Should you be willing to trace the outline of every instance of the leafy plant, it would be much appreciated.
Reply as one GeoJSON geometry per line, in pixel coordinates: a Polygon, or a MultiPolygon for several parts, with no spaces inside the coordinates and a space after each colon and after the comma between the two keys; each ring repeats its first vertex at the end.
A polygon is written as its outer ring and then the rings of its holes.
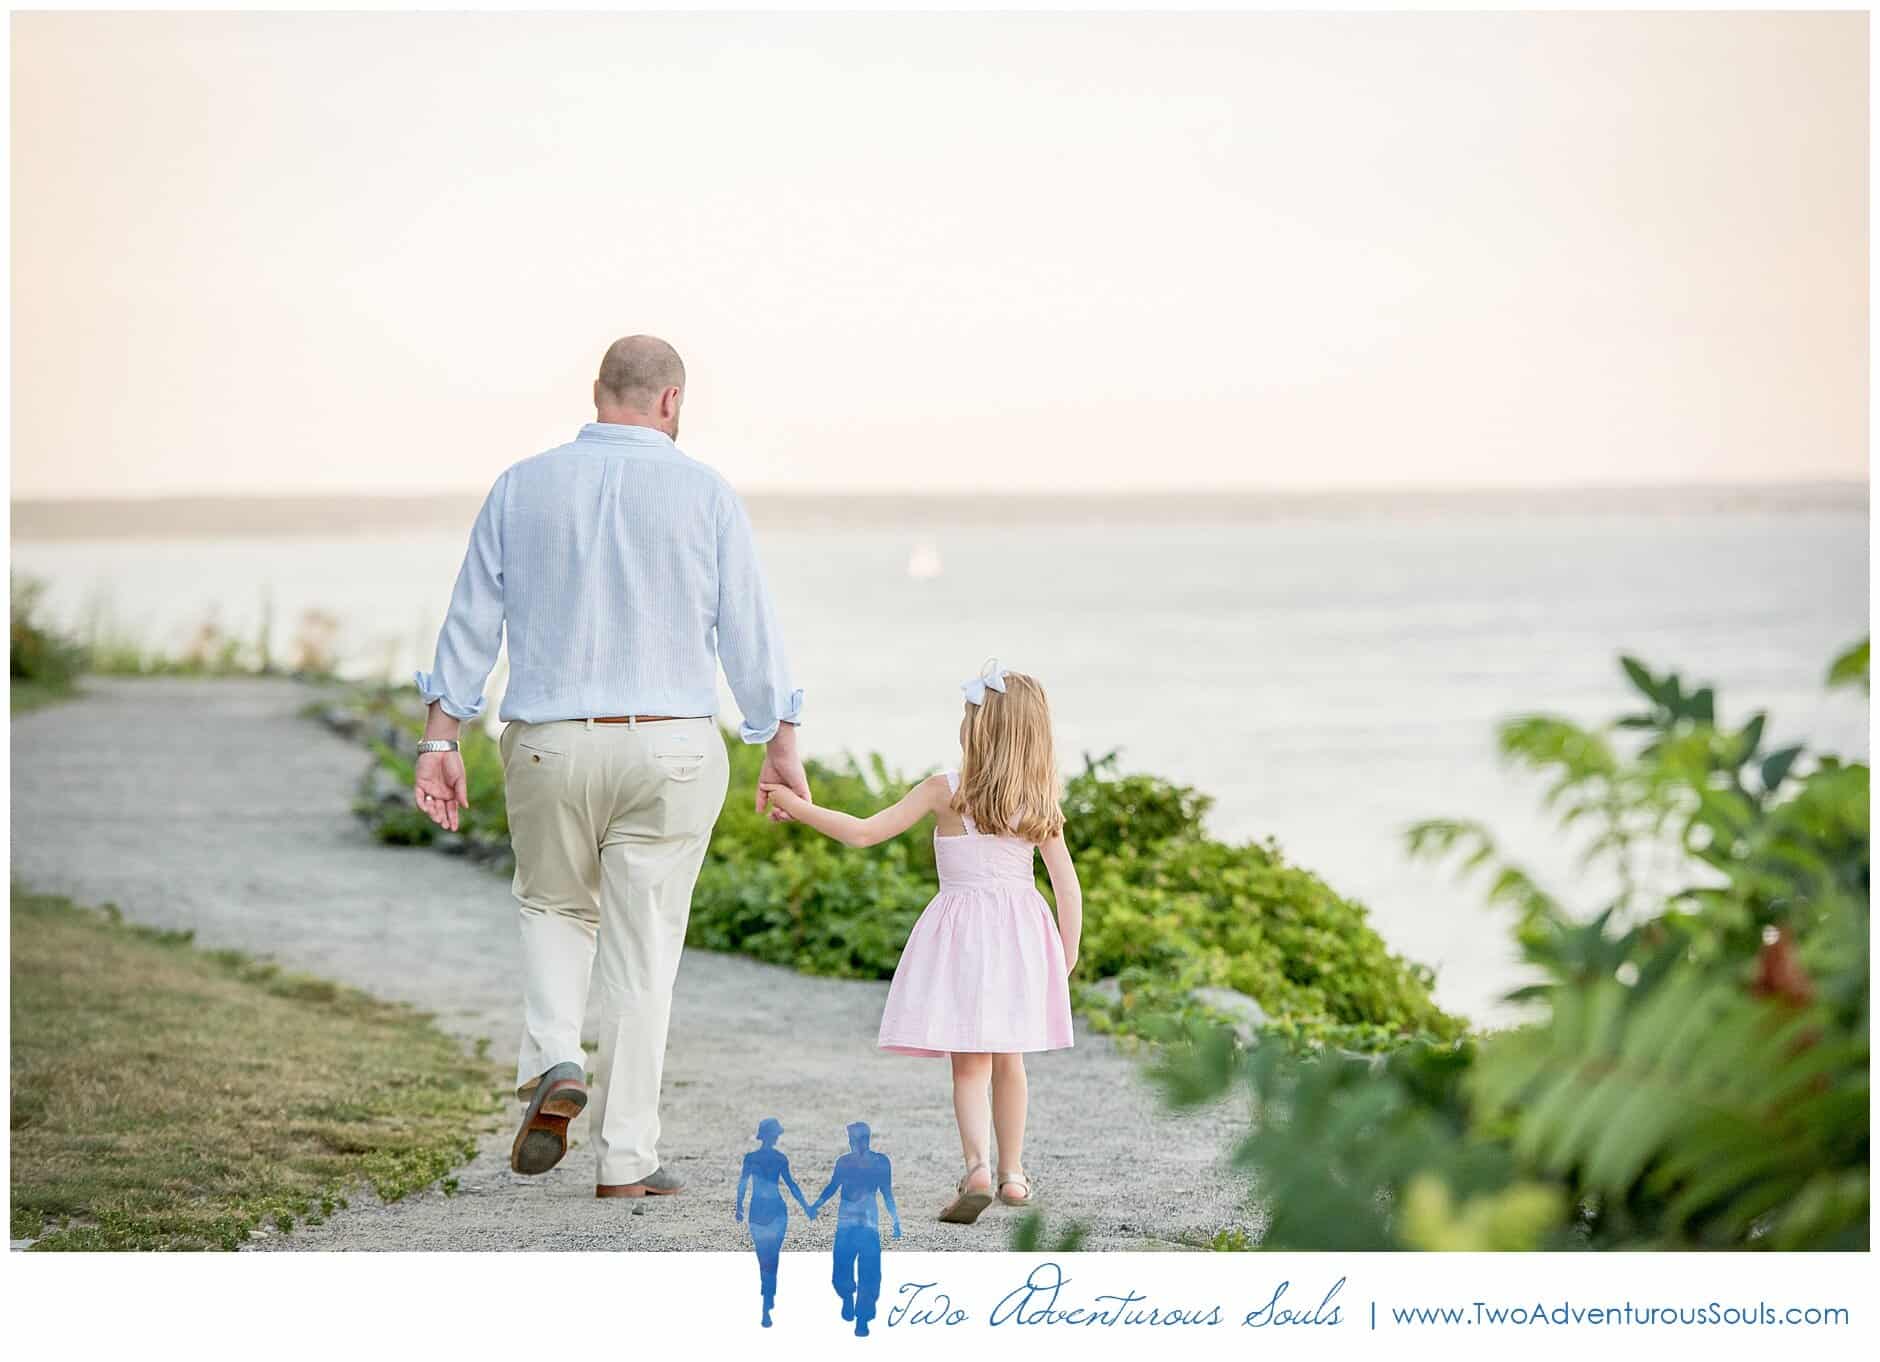
{"type": "Polygon", "coordinates": [[[1033,1210],[1015,1222],[1008,1235],[1008,1251],[1016,1253],[1044,1253],[1061,1254],[1081,1251],[1087,1236],[1087,1231],[1081,1223],[1071,1222],[1059,1228],[1055,1234],[1051,1233],[1044,1214],[1033,1210]]]}
{"type": "Polygon", "coordinates": [[[1101,758],[1084,757],[1084,769],[1065,783],[1062,805],[1066,820],[1065,840],[1074,857],[1089,851],[1114,851],[1127,846],[1151,846],[1176,838],[1200,838],[1204,819],[1214,802],[1211,797],[1149,775],[1119,773],[1119,753],[1113,750],[1101,758]]]}
{"type": "Polygon", "coordinates": [[[496,742],[479,724],[466,725],[460,734],[460,753],[465,765],[471,801],[455,834],[441,830],[411,801],[415,744],[422,735],[424,715],[406,692],[383,687],[356,691],[348,698],[346,723],[375,753],[375,762],[366,772],[353,808],[367,821],[377,839],[388,844],[423,846],[439,844],[466,851],[488,861],[503,861],[509,856],[509,836],[500,751],[496,742]]]}
{"type": "MultiPolygon", "coordinates": [[[[1434,1006],[1429,971],[1394,957],[1369,925],[1365,908],[1336,894],[1317,877],[1288,863],[1272,843],[1230,845],[1207,839],[1201,821],[1212,801],[1195,790],[1142,774],[1119,774],[1115,753],[1086,763],[1065,787],[1066,832],[1084,885],[1085,925],[1076,1004],[1097,1030],[1157,1037],[1179,1022],[1222,1016],[1195,997],[1196,989],[1230,989],[1258,1002],[1272,1034],[1374,1050],[1418,1035],[1453,1037],[1465,1024],[1434,1006]],[[1083,981],[1112,980],[1102,989],[1083,981]]],[[[726,738],[731,774],[726,801],[693,896],[688,945],[740,953],[815,975],[890,979],[912,926],[937,888],[931,839],[909,835],[860,853],[755,812],[752,796],[763,750],[726,738]]],[[[481,729],[466,728],[462,740],[472,799],[461,834],[442,833],[410,804],[410,751],[423,723],[414,695],[383,690],[353,697],[350,713],[378,755],[356,805],[384,842],[465,847],[494,861],[507,844],[500,756],[481,729]]],[[[807,763],[816,799],[825,806],[865,815],[900,797],[913,783],[877,758],[807,763]]]]}
{"type": "Polygon", "coordinates": [[[1364,907],[1340,896],[1315,875],[1288,863],[1273,842],[1229,845],[1190,834],[1146,846],[1087,847],[1078,863],[1087,905],[1081,969],[1118,979],[1117,994],[1098,1020],[1120,1030],[1142,1030],[1154,1018],[1201,1016],[1203,1010],[1192,1001],[1197,989],[1224,988],[1257,1001],[1275,1029],[1308,1040],[1316,1029],[1339,1028],[1349,1042],[1369,1049],[1423,1034],[1449,1039],[1461,1033],[1465,1023],[1442,1012],[1431,999],[1431,972],[1395,956],[1371,927],[1364,907]]]}
{"type": "MultiPolygon", "coordinates": [[[[1471,1042],[1403,1047],[1381,1059],[1261,1045],[1249,1052],[1218,1031],[1197,1030],[1167,1053],[1156,1075],[1172,1102],[1191,1105],[1243,1086],[1254,1105],[1253,1128],[1234,1152],[1269,1212],[1266,1248],[1866,1248],[1869,1198],[1868,766],[1795,746],[1765,747],[1765,713],[1734,727],[1721,723],[1714,691],[1624,658],[1622,669],[1645,706],[1598,730],[1548,716],[1520,716],[1501,727],[1503,755],[1546,779],[1545,802],[1584,843],[1589,882],[1612,886],[1607,898],[1577,912],[1500,854],[1487,828],[1451,819],[1420,824],[1409,833],[1414,852],[1451,857],[1486,879],[1490,902],[1511,910],[1516,941],[1542,981],[1516,994],[1538,1010],[1530,1023],[1471,1042]]],[[[1867,672],[1864,643],[1835,662],[1831,682],[1855,685],[1867,672]]]]}
{"type": "Polygon", "coordinates": [[[84,667],[84,649],[39,619],[46,584],[36,579],[10,576],[10,679],[13,684],[35,686],[49,693],[67,693],[84,667]]]}

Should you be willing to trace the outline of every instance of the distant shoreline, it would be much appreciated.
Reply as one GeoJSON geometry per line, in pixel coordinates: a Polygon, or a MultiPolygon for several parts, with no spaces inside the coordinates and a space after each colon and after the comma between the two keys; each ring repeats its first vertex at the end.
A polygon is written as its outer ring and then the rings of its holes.
{"type": "MultiPolygon", "coordinates": [[[[744,495],[754,522],[768,529],[932,528],[985,524],[1154,525],[1255,523],[1309,517],[1428,517],[1459,513],[1540,514],[1778,512],[1868,509],[1869,485],[1863,482],[1431,490],[1375,489],[1325,491],[1234,489],[1060,495],[1002,491],[993,496],[965,493],[784,493],[753,491],[744,495]]],[[[15,540],[288,537],[319,538],[367,536],[405,529],[466,529],[478,510],[481,494],[445,493],[433,495],[14,499],[10,511],[15,540]]]]}

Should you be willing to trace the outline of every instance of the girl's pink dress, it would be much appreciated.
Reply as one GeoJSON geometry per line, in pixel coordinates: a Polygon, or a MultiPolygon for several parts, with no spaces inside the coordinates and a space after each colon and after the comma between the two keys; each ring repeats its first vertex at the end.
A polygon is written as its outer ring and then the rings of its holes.
{"type": "MultiPolygon", "coordinates": [[[[1068,981],[1062,941],[1048,905],[1037,890],[1033,876],[1034,845],[1011,836],[981,835],[967,816],[964,835],[934,837],[940,889],[915,923],[894,975],[879,1031],[878,1047],[899,1053],[931,1057],[956,1052],[1014,1053],[1069,1048],[1073,1043],[1068,981]]],[[[949,788],[957,790],[957,772],[948,772],[949,788]]]]}

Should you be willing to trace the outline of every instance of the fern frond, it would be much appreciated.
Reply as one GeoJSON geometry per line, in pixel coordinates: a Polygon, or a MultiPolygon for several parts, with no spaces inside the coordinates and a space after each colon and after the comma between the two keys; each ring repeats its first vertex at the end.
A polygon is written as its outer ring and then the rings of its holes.
{"type": "Polygon", "coordinates": [[[1746,1235],[1759,1218],[1781,1207],[1798,1237],[1810,1223],[1847,1223],[1848,1207],[1865,1194],[1844,1178],[1815,1192],[1805,1208],[1799,1198],[1826,1172],[1866,1163],[1867,1040],[1827,1029],[1822,1014],[1750,996],[1732,979],[1681,966],[1669,971],[1649,990],[1628,989],[1614,979],[1555,991],[1550,1023],[1503,1034],[1483,1044],[1470,1084],[1485,1113],[1509,1122],[1516,1157],[1546,1175],[1570,1178],[1582,1191],[1624,1201],[1642,1196],[1664,1203],[1666,1228],[1674,1238],[1702,1228],[1725,1240],[1746,1235]]]}

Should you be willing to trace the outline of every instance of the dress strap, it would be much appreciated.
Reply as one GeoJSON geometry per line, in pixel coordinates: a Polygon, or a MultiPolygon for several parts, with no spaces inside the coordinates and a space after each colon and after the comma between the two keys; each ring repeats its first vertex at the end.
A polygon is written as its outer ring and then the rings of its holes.
{"type": "MultiPolygon", "coordinates": [[[[944,773],[951,793],[958,794],[959,772],[955,770],[949,770],[944,773]]],[[[959,812],[963,826],[967,834],[976,834],[977,830],[969,813],[963,810],[959,812]]]]}

